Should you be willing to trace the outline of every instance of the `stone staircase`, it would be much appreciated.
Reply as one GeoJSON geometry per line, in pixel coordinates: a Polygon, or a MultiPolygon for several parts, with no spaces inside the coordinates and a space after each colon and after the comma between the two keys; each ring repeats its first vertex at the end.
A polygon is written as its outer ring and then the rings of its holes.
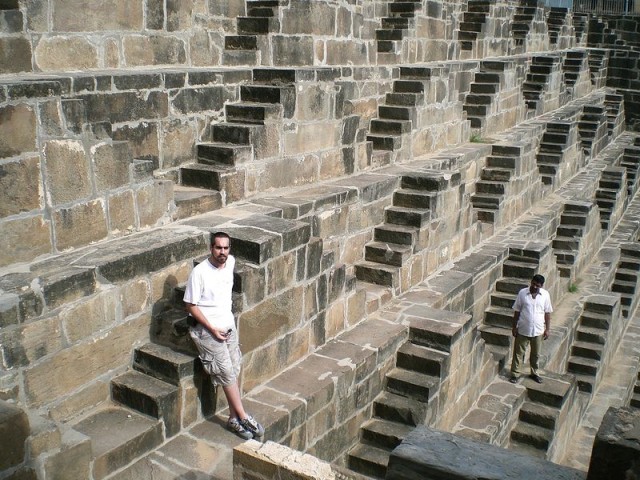
{"type": "Polygon", "coordinates": [[[388,287],[397,292],[401,287],[401,273],[405,264],[414,254],[425,248],[428,235],[428,226],[433,219],[439,216],[456,202],[457,188],[460,184],[460,176],[459,172],[424,171],[402,175],[399,189],[394,192],[392,205],[385,209],[385,224],[375,227],[373,241],[366,244],[364,261],[355,264],[355,275],[358,280],[388,287]]]}
{"type": "Polygon", "coordinates": [[[541,140],[536,158],[536,162],[539,170],[541,179],[543,184],[551,187],[553,190],[563,183],[560,174],[563,170],[562,166],[565,161],[565,152],[577,142],[577,131],[575,123],[571,122],[557,121],[553,121],[546,124],[546,129],[541,140]]]}
{"type": "Polygon", "coordinates": [[[625,148],[620,162],[620,166],[626,168],[627,190],[627,196],[632,197],[638,189],[640,175],[640,161],[639,157],[640,149],[640,145],[634,145],[625,148]]]}
{"type": "Polygon", "coordinates": [[[226,35],[224,41],[223,65],[255,65],[260,64],[260,52],[264,36],[272,32],[277,32],[280,27],[278,11],[281,6],[289,5],[289,0],[246,0],[246,16],[236,17],[237,35],[226,35]]]}
{"type": "Polygon", "coordinates": [[[608,51],[603,49],[589,48],[588,53],[588,62],[591,80],[592,85],[597,88],[605,87],[608,67],[608,51]]]}
{"type": "Polygon", "coordinates": [[[556,449],[561,448],[567,434],[566,430],[571,427],[570,412],[575,406],[578,389],[572,375],[564,375],[549,373],[542,375],[543,383],[539,384],[529,379],[522,380],[527,392],[527,398],[522,405],[519,412],[518,420],[510,434],[509,449],[528,454],[535,457],[550,459],[555,459],[556,449]]]}
{"type": "Polygon", "coordinates": [[[565,53],[562,65],[563,77],[564,84],[572,88],[578,81],[582,72],[586,70],[588,66],[588,54],[586,50],[570,50],[565,53]]]}
{"type": "Polygon", "coordinates": [[[584,261],[579,261],[582,241],[592,229],[596,226],[597,216],[597,210],[592,202],[570,202],[565,204],[555,236],[552,241],[553,249],[560,276],[572,279],[575,278],[575,273],[580,271],[584,261]]]}
{"type": "Polygon", "coordinates": [[[567,8],[554,7],[550,7],[547,16],[547,27],[549,36],[550,44],[553,45],[557,45],[558,43],[559,34],[562,29],[567,23],[567,16],[569,12],[567,8]]]}
{"type": "Polygon", "coordinates": [[[600,214],[601,228],[606,231],[610,230],[612,224],[616,223],[612,217],[619,209],[626,200],[626,169],[619,167],[608,167],[603,170],[595,196],[596,203],[600,214]]]}
{"type": "Polygon", "coordinates": [[[621,305],[622,315],[628,319],[630,314],[635,311],[639,298],[637,294],[640,271],[640,248],[635,244],[623,244],[620,248],[620,258],[613,283],[610,291],[619,293],[621,297],[621,305]]]}
{"type": "Polygon", "coordinates": [[[411,133],[412,129],[417,127],[418,111],[420,107],[425,104],[429,93],[432,68],[410,67],[400,67],[400,78],[394,81],[392,91],[385,96],[385,104],[378,107],[378,118],[371,120],[367,140],[372,142],[373,150],[394,151],[401,149],[403,145],[403,139],[411,133]]]}
{"type": "Polygon", "coordinates": [[[614,296],[602,296],[590,297],[585,303],[579,321],[567,365],[567,372],[575,375],[580,390],[591,394],[595,392],[600,382],[604,371],[612,352],[617,344],[616,331],[622,330],[614,324],[621,323],[619,317],[621,312],[619,299],[614,296]]]}
{"type": "Polygon", "coordinates": [[[414,316],[409,325],[409,339],[397,351],[395,368],[391,369],[385,377],[383,391],[374,399],[371,419],[361,427],[360,441],[348,454],[348,465],[351,470],[375,478],[385,478],[387,464],[392,450],[399,445],[406,435],[419,425],[431,424],[437,415],[442,398],[441,385],[449,374],[452,356],[459,354],[463,336],[471,321],[471,316],[463,314],[427,308],[422,308],[419,316],[414,316]]]}
{"type": "Polygon", "coordinates": [[[376,30],[375,35],[377,46],[377,52],[382,53],[398,53],[399,47],[403,39],[413,34],[415,27],[415,22],[416,12],[422,8],[422,2],[419,0],[388,0],[387,6],[388,10],[388,16],[382,18],[381,25],[382,28],[376,30]]]}
{"type": "Polygon", "coordinates": [[[480,65],[480,70],[474,74],[474,79],[470,86],[470,93],[466,95],[463,107],[463,109],[467,114],[467,118],[470,122],[471,128],[483,130],[486,124],[486,119],[489,114],[497,108],[496,102],[496,98],[499,93],[504,82],[504,70],[509,62],[487,61],[483,61],[480,65]]]}
{"type": "Polygon", "coordinates": [[[467,11],[463,12],[462,19],[459,26],[458,38],[462,50],[472,50],[475,42],[484,31],[487,18],[491,10],[492,2],[487,0],[468,0],[467,7],[467,11]]]}
{"type": "Polygon", "coordinates": [[[533,28],[534,19],[540,15],[540,8],[544,6],[544,4],[538,0],[519,0],[518,4],[515,7],[515,11],[510,28],[512,37],[514,40],[516,48],[525,46],[530,32],[533,28]]]}
{"type": "Polygon", "coordinates": [[[583,151],[588,155],[595,157],[606,144],[608,135],[606,109],[604,105],[584,105],[583,112],[578,121],[578,130],[583,151]]]}
{"type": "Polygon", "coordinates": [[[640,409],[640,372],[639,370],[637,377],[637,379],[633,388],[633,393],[629,403],[629,407],[630,406],[634,408],[640,409]]]}
{"type": "Polygon", "coordinates": [[[529,115],[536,116],[542,113],[546,110],[547,102],[546,96],[547,92],[555,92],[555,82],[553,78],[558,75],[560,68],[560,59],[552,55],[546,56],[535,56],[533,57],[525,80],[522,85],[522,92],[529,111],[529,115]]]}
{"type": "Polygon", "coordinates": [[[225,122],[211,124],[211,141],[197,143],[197,163],[186,165],[180,168],[181,185],[198,188],[211,192],[218,192],[227,204],[244,198],[245,180],[243,171],[238,168],[270,157],[277,153],[278,144],[270,141],[273,131],[281,124],[283,119],[291,118],[295,109],[296,97],[295,84],[295,70],[269,69],[255,69],[253,73],[253,83],[240,86],[240,102],[225,105],[225,122]]]}

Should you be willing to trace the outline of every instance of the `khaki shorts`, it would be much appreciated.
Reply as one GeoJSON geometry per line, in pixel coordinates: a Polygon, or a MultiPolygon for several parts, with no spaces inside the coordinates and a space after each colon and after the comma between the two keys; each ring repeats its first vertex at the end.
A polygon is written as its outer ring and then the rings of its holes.
{"type": "Polygon", "coordinates": [[[238,339],[237,330],[233,329],[226,341],[221,341],[216,338],[205,328],[200,324],[189,329],[190,335],[196,346],[199,352],[199,356],[205,371],[211,376],[211,380],[214,386],[218,385],[227,386],[237,382],[240,372],[242,356],[239,346],[238,339]]]}

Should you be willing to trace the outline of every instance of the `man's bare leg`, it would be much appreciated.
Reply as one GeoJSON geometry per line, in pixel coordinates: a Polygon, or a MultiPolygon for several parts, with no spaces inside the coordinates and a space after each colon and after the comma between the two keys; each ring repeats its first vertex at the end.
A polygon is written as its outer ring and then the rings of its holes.
{"type": "Polygon", "coordinates": [[[226,397],[228,403],[229,409],[229,414],[230,418],[235,418],[244,419],[248,417],[243,407],[239,390],[237,382],[232,383],[232,384],[222,387],[226,397]]]}

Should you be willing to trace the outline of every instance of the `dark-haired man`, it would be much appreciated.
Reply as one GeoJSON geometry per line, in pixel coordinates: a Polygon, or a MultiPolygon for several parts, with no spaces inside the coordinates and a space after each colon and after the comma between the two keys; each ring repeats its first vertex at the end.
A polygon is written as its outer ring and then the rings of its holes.
{"type": "Polygon", "coordinates": [[[516,383],[521,373],[521,366],[524,361],[527,346],[531,344],[530,363],[531,372],[530,377],[538,383],[543,383],[538,371],[539,365],[539,358],[543,340],[548,338],[551,318],[552,308],[549,292],[542,288],[546,279],[541,275],[537,274],[532,277],[530,286],[520,290],[513,305],[514,314],[513,319],[512,334],[515,338],[513,355],[511,367],[510,383],[516,383]]]}
{"type": "Polygon", "coordinates": [[[196,323],[190,329],[190,335],[197,347],[204,369],[211,377],[213,385],[221,385],[229,405],[229,416],[227,428],[242,438],[247,439],[264,436],[264,428],[244,410],[237,382],[241,366],[241,356],[232,308],[232,293],[235,259],[230,253],[230,236],[223,232],[218,232],[213,235],[211,247],[211,254],[208,259],[197,265],[190,274],[184,296],[187,311],[196,323]]]}

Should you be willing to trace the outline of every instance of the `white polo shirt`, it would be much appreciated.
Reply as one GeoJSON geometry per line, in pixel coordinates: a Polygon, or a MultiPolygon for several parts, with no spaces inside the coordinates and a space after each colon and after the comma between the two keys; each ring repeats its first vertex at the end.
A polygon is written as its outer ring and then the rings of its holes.
{"type": "Polygon", "coordinates": [[[548,291],[540,287],[538,294],[534,300],[528,287],[520,290],[513,305],[513,310],[521,313],[517,323],[517,333],[529,337],[536,337],[544,334],[545,323],[544,318],[546,313],[550,313],[553,311],[548,291]]]}

